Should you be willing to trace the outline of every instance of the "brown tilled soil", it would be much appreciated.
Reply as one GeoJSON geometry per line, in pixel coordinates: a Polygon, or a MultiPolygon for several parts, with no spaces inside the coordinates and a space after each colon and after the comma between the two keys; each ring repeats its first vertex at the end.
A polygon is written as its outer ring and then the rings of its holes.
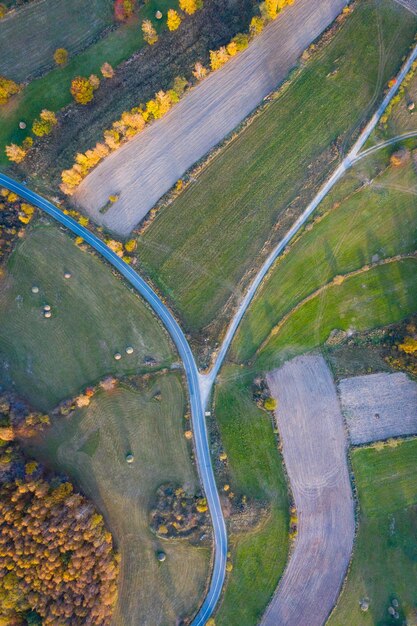
{"type": "Polygon", "coordinates": [[[408,378],[407,374],[399,372],[400,373],[380,373],[349,378],[341,380],[339,384],[339,390],[343,414],[344,414],[353,444],[362,444],[393,437],[417,434],[417,383],[408,378]]]}
{"type": "Polygon", "coordinates": [[[283,454],[298,514],[298,535],[285,572],[261,623],[266,626],[322,626],[336,602],[346,573],[352,549],[355,527],[353,501],[347,463],[347,444],[342,417],[334,383],[329,369],[322,356],[302,356],[286,363],[283,367],[268,374],[267,379],[272,394],[277,400],[276,419],[283,447],[283,454]]]}
{"type": "Polygon", "coordinates": [[[286,76],[303,50],[333,21],[347,3],[347,0],[298,0],[288,8],[255,39],[247,49],[196,87],[162,119],[153,124],[144,132],[107,158],[83,181],[75,195],[75,200],[91,218],[121,236],[126,236],[142,219],[163,194],[195,163],[237,126],[286,76]],[[119,200],[105,213],[100,213],[100,209],[107,204],[109,195],[119,194],[119,200]]]}

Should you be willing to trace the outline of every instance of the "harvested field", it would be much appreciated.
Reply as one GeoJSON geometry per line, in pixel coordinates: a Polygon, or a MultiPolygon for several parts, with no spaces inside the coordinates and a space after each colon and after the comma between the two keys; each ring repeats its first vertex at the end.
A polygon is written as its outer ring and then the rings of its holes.
{"type": "Polygon", "coordinates": [[[268,374],[267,379],[272,394],[277,401],[276,419],[283,447],[283,454],[298,515],[298,534],[293,552],[280,583],[262,621],[265,626],[294,626],[299,625],[322,626],[336,602],[344,578],[351,554],[355,527],[353,502],[346,458],[347,448],[344,427],[334,383],[326,363],[322,356],[302,356],[286,363],[283,367],[268,374]]]}
{"type": "Polygon", "coordinates": [[[409,379],[405,373],[400,372],[396,373],[381,373],[342,379],[338,385],[342,409],[349,431],[352,444],[362,444],[399,436],[417,434],[417,383],[409,379]]]}
{"type": "Polygon", "coordinates": [[[210,553],[208,547],[193,546],[185,540],[160,540],[149,528],[149,513],[156,490],[161,483],[172,481],[183,486],[191,493],[199,490],[197,474],[190,458],[190,451],[183,433],[183,418],[186,402],[180,376],[172,373],[153,377],[139,390],[121,386],[111,391],[100,391],[92,400],[91,405],[68,418],[54,420],[52,424],[28,450],[36,458],[40,457],[59,472],[66,472],[96,504],[103,514],[121,552],[121,572],[118,601],[111,626],[161,626],[178,624],[181,619],[192,615],[203,597],[209,569],[210,553]],[[155,555],[160,549],[166,553],[166,561],[160,564],[155,555]],[[126,463],[126,454],[132,452],[135,460],[130,464],[126,463]],[[160,394],[159,401],[154,395],[160,394]]]}
{"type": "Polygon", "coordinates": [[[56,48],[63,47],[73,53],[85,47],[108,26],[113,23],[112,0],[88,0],[88,20],[86,13],[86,0],[39,0],[28,4],[0,20],[0,73],[19,82],[25,81],[35,74],[40,74],[54,66],[53,54],[56,48]]]}
{"type": "Polygon", "coordinates": [[[126,236],[139,222],[159,199],[181,176],[189,168],[230,132],[258,105],[260,101],[284,79],[303,50],[331,23],[346,4],[348,0],[297,0],[293,6],[289,7],[242,53],[233,59],[221,70],[213,73],[189,94],[166,116],[102,162],[81,184],[74,197],[75,201],[98,223],[122,236],[126,236]],[[107,204],[109,195],[119,194],[119,199],[109,211],[101,215],[100,209],[107,204]]]}

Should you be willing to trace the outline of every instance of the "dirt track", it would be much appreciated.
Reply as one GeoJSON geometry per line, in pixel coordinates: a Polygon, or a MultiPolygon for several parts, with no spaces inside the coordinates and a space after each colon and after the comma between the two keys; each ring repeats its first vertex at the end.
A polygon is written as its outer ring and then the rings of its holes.
{"type": "Polygon", "coordinates": [[[283,454],[297,509],[299,521],[298,534],[295,547],[281,581],[261,623],[266,626],[323,626],[337,599],[349,562],[354,536],[354,509],[346,459],[347,445],[341,413],[334,383],[327,365],[321,356],[301,356],[267,375],[270,390],[278,402],[276,417],[283,446],[283,454]]]}
{"type": "Polygon", "coordinates": [[[417,434],[417,384],[404,373],[400,372],[392,374],[382,373],[354,377],[341,380],[339,386],[342,408],[353,444],[367,443],[392,437],[417,434]]]}
{"type": "Polygon", "coordinates": [[[301,53],[335,18],[348,0],[297,0],[291,7],[287,7],[281,16],[267,27],[246,50],[194,88],[167,116],[153,124],[143,133],[104,160],[81,184],[73,198],[92,219],[124,237],[134,228],[163,194],[197,161],[230,132],[258,105],[260,101],[284,79],[301,53]],[[108,196],[117,193],[120,199],[104,214],[100,214],[99,209],[108,203],[108,196]]]}

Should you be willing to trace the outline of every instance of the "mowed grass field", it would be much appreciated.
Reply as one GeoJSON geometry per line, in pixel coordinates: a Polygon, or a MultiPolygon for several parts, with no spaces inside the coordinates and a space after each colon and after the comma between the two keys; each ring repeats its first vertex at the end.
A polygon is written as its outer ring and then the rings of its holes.
{"type": "Polygon", "coordinates": [[[183,432],[183,417],[185,409],[185,398],[180,375],[171,373],[152,377],[140,392],[122,386],[110,392],[101,391],[93,398],[90,407],[80,410],[73,417],[58,420],[29,447],[29,453],[38,458],[44,459],[58,471],[67,473],[82,491],[92,498],[104,516],[115,539],[122,558],[119,597],[112,626],[149,626],[175,624],[182,618],[192,615],[202,600],[209,571],[210,553],[209,548],[193,547],[188,542],[160,540],[150,531],[148,514],[156,490],[161,483],[172,481],[182,485],[191,493],[199,489],[197,476],[183,432]],[[167,555],[166,562],[158,563],[155,553],[162,549],[167,555]],[[130,452],[134,454],[134,462],[128,465],[124,457],[130,452]],[[153,396],[158,392],[162,395],[159,401],[153,396]]]}
{"type": "MultiPolygon", "coordinates": [[[[329,211],[311,228],[304,231],[285,256],[279,259],[262,285],[244,318],[233,343],[232,358],[239,362],[250,359],[275,325],[302,300],[338,275],[346,274],[378,260],[412,252],[417,249],[417,176],[412,162],[401,168],[389,167],[369,185],[360,188],[354,192],[344,188],[350,183],[344,180],[335,190],[331,199],[324,203],[323,211],[329,211]],[[331,208],[335,199],[340,206],[331,208]],[[303,277],[299,281],[294,277],[303,277]]],[[[352,181],[357,172],[351,172],[352,181]]]]}
{"type": "Polygon", "coordinates": [[[333,285],[304,304],[288,317],[277,334],[271,336],[254,357],[255,367],[264,370],[270,370],[288,359],[317,347],[324,343],[335,329],[344,331],[355,330],[361,331],[398,322],[414,312],[417,306],[416,276],[417,270],[417,258],[414,257],[375,267],[364,273],[348,278],[340,285],[333,285]]]}
{"type": "Polygon", "coordinates": [[[26,81],[33,73],[40,73],[54,66],[53,53],[58,47],[65,47],[72,55],[89,44],[105,28],[113,23],[113,0],[89,0],[87,17],[85,0],[42,0],[27,4],[0,21],[0,73],[18,82],[26,81]]]}
{"type": "Polygon", "coordinates": [[[231,491],[268,503],[271,512],[260,527],[251,532],[230,536],[230,548],[233,566],[232,572],[228,574],[223,597],[216,616],[216,623],[220,626],[252,626],[258,622],[276,586],[285,565],[288,549],[289,502],[281,458],[278,451],[271,418],[252,401],[250,385],[252,378],[239,368],[229,366],[222,370],[221,383],[216,387],[215,402],[215,414],[223,446],[227,454],[231,480],[231,491]]]}
{"type": "Polygon", "coordinates": [[[173,358],[172,348],[167,335],[151,312],[140,299],[123,284],[102,261],[76,246],[73,240],[55,226],[38,223],[31,227],[10,258],[0,282],[0,381],[2,386],[14,388],[35,406],[44,409],[49,409],[62,399],[76,394],[80,388],[96,381],[110,373],[118,374],[145,370],[145,357],[152,357],[160,364],[169,364],[173,358]],[[47,304],[51,305],[52,317],[45,320],[42,307],[47,304]],[[130,344],[134,349],[133,354],[127,355],[125,350],[130,344]],[[114,359],[116,351],[122,354],[120,362],[114,359]],[[71,273],[71,279],[63,278],[66,271],[71,273]],[[40,289],[37,294],[32,293],[33,285],[40,289]]]}
{"type": "Polygon", "coordinates": [[[417,591],[417,484],[416,462],[417,456],[417,439],[400,444],[397,448],[384,448],[381,452],[374,449],[355,449],[352,454],[352,463],[357,486],[360,509],[359,528],[351,568],[337,607],[328,622],[328,626],[343,626],[350,624],[388,626],[399,623],[414,624],[416,619],[417,591]],[[398,600],[400,620],[389,617],[388,608],[394,598],[398,600]],[[369,608],[367,612],[361,611],[359,603],[364,597],[369,599],[369,608]]]}
{"type": "MultiPolygon", "coordinates": [[[[88,76],[93,73],[101,76],[100,67],[104,62],[108,62],[115,68],[145,45],[140,24],[145,19],[150,19],[158,32],[166,27],[166,19],[158,20],[154,16],[159,8],[165,17],[168,9],[178,7],[178,0],[149,0],[128,23],[119,26],[91,45],[87,49],[71,58],[66,66],[53,69],[44,76],[29,83],[21,93],[11,99],[8,104],[0,107],[0,166],[11,165],[4,152],[4,147],[13,142],[21,143],[29,133],[34,119],[39,116],[40,111],[45,108],[50,110],[57,111],[72,102],[70,91],[71,80],[77,75],[88,76]],[[26,131],[19,129],[19,123],[22,119],[27,125],[26,131]]],[[[89,24],[89,11],[84,5],[83,14],[85,23],[89,24]]],[[[58,33],[62,31],[60,19],[54,23],[58,33]]],[[[21,46],[15,54],[25,55],[21,46]]],[[[106,0],[95,0],[96,3],[103,2],[106,0]]],[[[65,7],[67,3],[63,1],[61,6],[65,7]]],[[[11,62],[6,58],[7,65],[11,62]]]]}
{"type": "Polygon", "coordinates": [[[266,241],[278,237],[275,229],[277,221],[283,224],[283,213],[290,203],[295,201],[286,223],[292,221],[297,213],[304,208],[313,191],[334,166],[336,149],[344,153],[355,131],[371,112],[380,97],[388,79],[395,73],[415,34],[417,19],[397,4],[389,0],[378,2],[363,0],[346,20],[335,38],[300,71],[287,89],[206,167],[196,181],[167,208],[163,209],[139,240],[138,256],[151,277],[180,313],[188,330],[196,335],[213,321],[224,323],[222,308],[229,299],[240,300],[240,282],[249,268],[259,265],[266,253],[261,251],[266,241]]]}

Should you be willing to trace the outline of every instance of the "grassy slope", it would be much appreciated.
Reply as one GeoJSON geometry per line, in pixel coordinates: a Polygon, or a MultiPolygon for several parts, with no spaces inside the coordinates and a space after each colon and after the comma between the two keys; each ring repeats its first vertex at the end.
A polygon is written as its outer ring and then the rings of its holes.
{"type": "Polygon", "coordinates": [[[4,146],[14,141],[20,143],[28,133],[34,119],[44,107],[55,112],[68,104],[73,100],[69,90],[72,78],[78,75],[88,76],[92,73],[100,75],[100,67],[107,60],[114,68],[123,61],[127,59],[144,45],[140,24],[143,19],[147,18],[151,19],[158,32],[164,27],[165,20],[159,21],[155,19],[155,13],[158,8],[166,15],[167,8],[175,8],[179,5],[177,0],[151,0],[140,9],[137,18],[111,32],[102,39],[90,46],[87,50],[72,58],[64,68],[56,68],[43,77],[32,82],[17,96],[10,101],[7,105],[0,108],[0,165],[10,165],[4,153],[4,146]],[[26,131],[19,130],[18,125],[20,120],[24,120],[28,127],[26,131]]]}
{"type": "MultiPolygon", "coordinates": [[[[403,168],[390,168],[375,180],[374,184],[363,188],[342,202],[340,207],[328,214],[293,245],[289,254],[279,260],[262,286],[244,319],[233,344],[233,357],[239,361],[251,358],[258,347],[265,339],[274,325],[300,301],[336,276],[358,269],[371,262],[376,254],[380,259],[416,250],[417,198],[415,194],[417,179],[412,163],[403,168]],[[293,280],[297,275],[303,280],[293,280]]],[[[339,187],[339,201],[343,198],[343,183],[339,187]]]]}
{"type": "Polygon", "coordinates": [[[179,375],[169,374],[151,379],[141,393],[123,387],[109,393],[102,391],[94,397],[90,406],[68,419],[57,420],[32,446],[30,452],[35,456],[44,458],[59,471],[68,473],[88,496],[92,497],[106,518],[122,554],[122,570],[119,600],[113,626],[125,626],[175,624],[177,619],[193,612],[203,596],[209,565],[209,549],[193,547],[185,542],[171,542],[158,540],[148,528],[148,513],[155,490],[162,482],[173,481],[186,486],[191,490],[199,488],[196,472],[192,464],[183,431],[182,417],[184,413],[185,400],[179,375]],[[167,561],[162,564],[157,562],[155,552],[161,549],[167,553],[167,561]],[[125,454],[132,451],[136,459],[130,466],[125,462],[125,454]],[[161,401],[151,399],[157,391],[161,391],[161,401]]]}
{"type": "Polygon", "coordinates": [[[250,377],[246,377],[239,368],[229,367],[223,371],[222,379],[226,381],[217,387],[215,402],[215,413],[223,445],[228,457],[232,491],[270,502],[271,514],[264,525],[255,532],[230,538],[233,568],[228,577],[223,598],[215,622],[220,626],[253,626],[259,619],[276,586],[285,564],[288,547],[288,509],[287,490],[281,460],[278,453],[271,420],[265,412],[257,408],[250,396],[250,377]]]}
{"type": "Polygon", "coordinates": [[[280,364],[287,359],[312,349],[324,343],[333,329],[341,329],[346,331],[350,329],[364,330],[397,322],[414,312],[417,306],[416,276],[417,266],[417,259],[413,258],[392,263],[374,268],[363,274],[346,279],[341,285],[330,287],[321,294],[306,303],[289,317],[278,334],[272,336],[256,357],[256,368],[269,369],[280,364]]]}
{"type": "Polygon", "coordinates": [[[190,331],[197,332],[219,315],[222,306],[235,290],[246,269],[252,265],[282,212],[302,191],[310,164],[314,163],[316,179],[321,179],[329,170],[329,147],[336,141],[345,141],[374,105],[387,79],[395,71],[413,36],[417,21],[396,4],[386,0],[377,4],[364,0],[345,23],[340,33],[300,74],[288,89],[206,168],[197,181],[168,208],[162,211],[141,239],[138,253],[153,279],[173,299],[190,331]],[[385,65],[381,66],[381,53],[387,52],[385,65]],[[378,31],[382,37],[382,45],[378,44],[378,31]],[[337,75],[328,76],[336,68],[337,75]]]}
{"type": "Polygon", "coordinates": [[[337,608],[328,623],[329,626],[344,626],[348,624],[388,626],[399,622],[390,618],[387,609],[393,597],[399,599],[401,619],[407,618],[407,623],[414,624],[417,599],[417,551],[415,537],[417,530],[417,475],[416,471],[417,439],[402,444],[396,449],[385,448],[382,452],[371,449],[358,449],[353,452],[352,459],[361,510],[359,530],[351,570],[337,608]],[[367,596],[370,601],[369,611],[365,613],[360,610],[358,601],[367,596]]]}
{"type": "Polygon", "coordinates": [[[80,387],[98,379],[109,372],[120,373],[141,370],[145,356],[152,355],[160,362],[170,362],[172,354],[167,337],[152,314],[137,296],[130,292],[112,273],[110,269],[90,253],[79,249],[70,238],[63,234],[57,227],[38,224],[27,233],[10,258],[5,276],[0,281],[0,380],[8,386],[12,381],[19,392],[40,408],[49,408],[63,398],[75,394],[80,387]],[[53,314],[51,319],[44,319],[41,308],[45,304],[51,304],[53,314]],[[136,351],[128,356],[123,352],[130,343],[136,351]],[[114,359],[114,353],[119,351],[124,355],[118,363],[114,359]],[[34,285],[39,286],[39,293],[33,295],[30,288],[34,285]],[[72,273],[72,279],[66,280],[63,275],[66,270],[72,273]]]}
{"type": "Polygon", "coordinates": [[[53,55],[56,48],[63,47],[73,54],[86,45],[99,35],[102,30],[113,23],[113,0],[90,0],[88,8],[88,19],[86,19],[86,7],[85,0],[53,0],[46,0],[45,2],[28,4],[25,8],[21,8],[15,15],[0,21],[0,74],[5,75],[19,82],[25,81],[34,73],[40,73],[54,66],[53,55]],[[25,43],[30,46],[31,54],[24,49],[25,43]],[[14,45],[15,41],[23,45],[14,45]]]}

